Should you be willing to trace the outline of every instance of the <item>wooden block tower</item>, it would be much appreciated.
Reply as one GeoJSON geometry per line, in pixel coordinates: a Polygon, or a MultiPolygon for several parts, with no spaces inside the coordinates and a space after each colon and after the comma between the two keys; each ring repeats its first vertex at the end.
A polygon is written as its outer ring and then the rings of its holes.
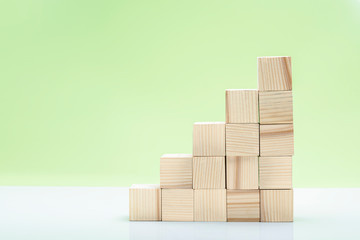
{"type": "Polygon", "coordinates": [[[282,222],[293,221],[292,161],[292,156],[294,152],[293,127],[293,117],[291,57],[258,57],[258,90],[240,89],[226,89],[226,122],[198,122],[193,125],[193,154],[165,154],[160,159],[160,185],[133,185],[130,189],[130,207],[129,220],[160,221],[218,221],[241,222],[282,222]]]}
{"type": "Polygon", "coordinates": [[[194,221],[226,221],[226,200],[225,177],[225,123],[221,122],[199,122],[194,124],[193,129],[193,177],[194,199],[194,221]]]}
{"type": "Polygon", "coordinates": [[[260,57],[258,60],[258,77],[259,99],[260,131],[260,146],[259,169],[259,182],[261,205],[261,221],[293,221],[293,201],[292,178],[292,156],[294,152],[293,113],[292,84],[291,57],[260,57]]]}

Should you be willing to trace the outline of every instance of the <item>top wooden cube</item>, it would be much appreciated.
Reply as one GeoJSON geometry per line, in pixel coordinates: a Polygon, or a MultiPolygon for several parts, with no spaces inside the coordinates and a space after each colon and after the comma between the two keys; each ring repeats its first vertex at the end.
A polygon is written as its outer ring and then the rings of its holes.
{"type": "Polygon", "coordinates": [[[227,89],[226,92],[226,123],[258,123],[258,90],[234,89],[227,89]]]}
{"type": "Polygon", "coordinates": [[[160,185],[152,184],[133,184],[129,189],[129,221],[161,221],[161,209],[162,211],[161,202],[161,192],[160,185]]]}
{"type": "Polygon", "coordinates": [[[180,189],[187,188],[192,189],[193,185],[192,174],[193,159],[191,154],[164,154],[160,159],[160,188],[169,188],[180,189]]]}
{"type": "Polygon", "coordinates": [[[207,156],[220,157],[225,156],[225,122],[198,122],[194,123],[193,130],[193,156],[195,157],[207,156]]]}
{"type": "Polygon", "coordinates": [[[284,56],[282,57],[258,57],[258,87],[259,91],[273,91],[292,90],[292,78],[291,61],[291,57],[284,56]]]}

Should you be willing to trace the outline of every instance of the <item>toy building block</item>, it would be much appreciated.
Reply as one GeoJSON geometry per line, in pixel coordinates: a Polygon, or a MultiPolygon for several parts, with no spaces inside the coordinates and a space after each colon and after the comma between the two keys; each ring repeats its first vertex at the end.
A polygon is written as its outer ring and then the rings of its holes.
{"type": "Polygon", "coordinates": [[[221,221],[226,222],[227,218],[226,199],[226,189],[202,189],[198,190],[194,190],[194,221],[221,221]]]}
{"type": "Polygon", "coordinates": [[[133,184],[129,190],[129,221],[157,221],[161,220],[161,190],[159,185],[147,184],[133,184]]]}
{"type": "Polygon", "coordinates": [[[194,123],[193,132],[193,156],[225,156],[225,123],[221,122],[200,122],[194,123]]]}
{"type": "Polygon", "coordinates": [[[286,157],[259,157],[259,163],[260,189],[292,189],[292,156],[286,157]]]}
{"type": "Polygon", "coordinates": [[[280,57],[257,57],[258,63],[258,85],[259,91],[273,91],[292,90],[292,78],[291,61],[291,57],[284,56],[280,57]]]}
{"type": "Polygon", "coordinates": [[[261,201],[260,206],[261,218],[261,222],[293,222],[293,190],[260,190],[260,197],[261,201]]]}
{"type": "Polygon", "coordinates": [[[259,190],[227,190],[227,222],[260,222],[260,197],[259,190]]]}
{"type": "Polygon", "coordinates": [[[191,154],[164,154],[160,159],[160,188],[174,188],[178,189],[187,188],[192,189],[192,167],[193,163],[191,154]]]}
{"type": "Polygon", "coordinates": [[[258,90],[232,89],[227,89],[226,92],[226,123],[259,123],[258,114],[258,90]]]}
{"type": "Polygon", "coordinates": [[[272,92],[259,92],[259,104],[260,120],[260,124],[274,124],[289,123],[293,123],[293,100],[291,91],[276,91],[272,92]]]}
{"type": "Polygon", "coordinates": [[[226,156],[259,156],[259,124],[226,124],[226,156]]]}
{"type": "Polygon", "coordinates": [[[226,159],[226,169],[227,185],[227,189],[258,189],[258,157],[248,156],[227,156],[226,159]]]}
{"type": "Polygon", "coordinates": [[[162,221],[194,221],[193,214],[194,207],[193,204],[194,201],[193,196],[193,189],[162,189],[162,221]]]}
{"type": "Polygon", "coordinates": [[[193,157],[193,189],[225,189],[225,157],[193,157]]]}
{"type": "Polygon", "coordinates": [[[260,156],[292,156],[294,153],[293,124],[280,124],[276,125],[260,125],[260,156]]]}

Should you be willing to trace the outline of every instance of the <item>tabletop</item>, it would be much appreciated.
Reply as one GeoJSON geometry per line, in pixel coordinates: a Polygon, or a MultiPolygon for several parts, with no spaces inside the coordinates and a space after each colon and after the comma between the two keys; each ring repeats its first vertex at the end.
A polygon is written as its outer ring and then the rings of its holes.
{"type": "Polygon", "coordinates": [[[0,239],[5,240],[51,240],[79,240],[83,239],[90,240],[101,240],[144,239],[148,240],[157,239],[272,239],[280,240],[285,239],[360,239],[359,223],[360,209],[360,189],[294,189],[294,223],[249,223],[227,222],[128,222],[128,188],[106,187],[0,187],[0,239]]]}

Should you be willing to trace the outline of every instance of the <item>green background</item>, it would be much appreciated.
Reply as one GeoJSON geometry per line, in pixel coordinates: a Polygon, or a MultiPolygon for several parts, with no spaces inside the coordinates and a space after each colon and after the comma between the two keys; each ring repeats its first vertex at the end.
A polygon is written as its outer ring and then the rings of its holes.
{"type": "Polygon", "coordinates": [[[359,160],[358,150],[360,130],[359,92],[360,88],[360,0],[244,1],[149,0],[138,1],[104,0],[100,1],[78,0],[55,1],[43,0],[1,1],[0,10],[0,185],[74,185],[97,186],[127,186],[133,183],[159,183],[159,158],[162,153],[192,152],[192,123],[196,121],[225,121],[225,88],[257,88],[257,56],[292,55],[295,129],[294,187],[360,187],[359,160]]]}

